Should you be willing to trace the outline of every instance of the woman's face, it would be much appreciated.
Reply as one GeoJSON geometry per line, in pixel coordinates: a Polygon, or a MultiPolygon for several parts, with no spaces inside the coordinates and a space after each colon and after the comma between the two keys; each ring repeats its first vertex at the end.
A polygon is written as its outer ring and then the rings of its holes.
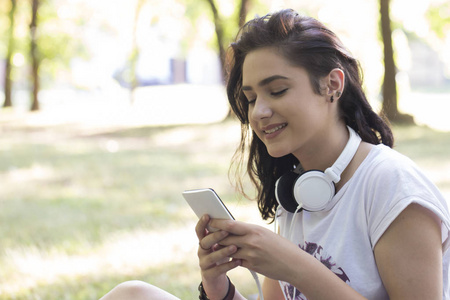
{"type": "Polygon", "coordinates": [[[330,129],[332,125],[330,120],[335,120],[336,110],[330,105],[329,96],[316,94],[313,90],[307,71],[303,68],[294,66],[273,48],[262,48],[251,52],[246,56],[243,66],[243,76],[242,89],[249,103],[248,115],[251,128],[266,146],[270,156],[279,157],[292,153],[299,159],[317,154],[317,151],[327,145],[326,140],[330,133],[330,129]]]}

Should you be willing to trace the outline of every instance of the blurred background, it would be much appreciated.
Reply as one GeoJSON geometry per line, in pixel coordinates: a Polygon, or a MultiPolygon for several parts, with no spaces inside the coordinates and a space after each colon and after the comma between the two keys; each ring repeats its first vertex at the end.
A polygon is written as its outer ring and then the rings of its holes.
{"type": "MultiPolygon", "coordinates": [[[[194,231],[196,217],[181,197],[181,192],[186,189],[212,187],[219,193],[237,219],[272,227],[259,219],[256,204],[237,195],[229,180],[228,168],[240,136],[240,124],[230,113],[225,94],[223,58],[240,25],[253,17],[284,8],[293,8],[301,13],[317,18],[335,31],[349,49],[361,62],[367,96],[377,112],[383,110],[391,122],[396,136],[396,149],[412,158],[450,199],[450,15],[450,3],[446,0],[319,0],[313,1],[251,0],[0,0],[0,299],[97,299],[123,280],[137,279],[150,282],[170,291],[182,299],[196,299],[200,278],[196,253],[198,243],[194,231]]],[[[238,282],[237,287],[247,296],[258,293],[248,270],[237,269],[229,276],[238,282]]],[[[251,186],[247,183],[249,195],[253,194],[251,186]]]]}

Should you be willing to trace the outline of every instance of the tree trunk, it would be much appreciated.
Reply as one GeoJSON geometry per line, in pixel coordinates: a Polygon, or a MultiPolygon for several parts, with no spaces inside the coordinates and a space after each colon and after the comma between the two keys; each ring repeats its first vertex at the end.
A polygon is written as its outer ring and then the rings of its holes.
{"type": "Polygon", "coordinates": [[[397,93],[395,77],[396,73],[396,68],[393,55],[392,36],[391,24],[389,12],[389,4],[390,0],[380,0],[381,28],[382,32],[382,36],[384,48],[384,64],[385,68],[383,84],[383,110],[386,115],[389,119],[395,119],[398,113],[397,93]]]}
{"type": "Polygon", "coordinates": [[[31,110],[34,111],[39,110],[39,101],[38,97],[39,89],[39,68],[40,62],[38,57],[38,53],[36,37],[37,37],[36,33],[37,29],[37,15],[39,4],[39,0],[32,0],[32,17],[30,25],[31,42],[30,43],[30,54],[32,62],[31,74],[32,78],[32,101],[31,110]]]}
{"type": "Polygon", "coordinates": [[[9,19],[8,42],[8,47],[7,51],[5,71],[4,86],[5,99],[3,107],[12,107],[12,81],[11,77],[12,63],[12,59],[14,48],[14,17],[16,9],[16,0],[11,0],[11,8],[9,14],[9,19]]]}
{"type": "Polygon", "coordinates": [[[219,14],[216,4],[214,0],[207,0],[210,5],[211,9],[213,13],[215,29],[218,46],[219,52],[219,56],[221,68],[221,71],[222,79],[224,79],[226,75],[225,72],[225,67],[224,69],[226,53],[224,42],[225,36],[224,38],[223,21],[219,14]]]}
{"type": "Polygon", "coordinates": [[[382,90],[383,99],[382,108],[384,114],[391,122],[398,123],[413,123],[413,119],[412,116],[400,114],[398,110],[398,103],[396,81],[396,67],[394,59],[390,13],[389,7],[390,3],[390,0],[380,0],[381,30],[384,48],[384,63],[385,69],[382,90]]]}
{"type": "MultiPolygon", "coordinates": [[[[222,81],[224,81],[227,75],[225,66],[226,60],[226,47],[229,45],[225,45],[226,38],[224,32],[224,22],[219,14],[216,4],[214,0],[207,0],[210,6],[213,13],[215,29],[217,40],[218,45],[220,62],[222,81]]],[[[245,23],[246,17],[248,13],[249,7],[251,0],[241,0],[239,8],[237,24],[240,29],[245,23]]],[[[233,117],[233,113],[230,106],[229,112],[227,118],[233,117]]]]}
{"type": "Polygon", "coordinates": [[[239,18],[238,23],[240,29],[245,23],[249,8],[250,2],[249,0],[241,0],[241,4],[239,12],[239,18]]]}
{"type": "Polygon", "coordinates": [[[135,101],[135,91],[138,86],[138,80],[136,72],[137,70],[137,62],[139,58],[140,51],[138,46],[137,37],[137,30],[139,18],[142,8],[145,3],[145,0],[138,0],[135,10],[133,25],[133,30],[132,35],[133,37],[131,54],[129,59],[130,65],[131,80],[130,85],[130,105],[133,105],[135,101]]]}
{"type": "MultiPolygon", "coordinates": [[[[213,14],[216,36],[218,45],[222,79],[226,77],[225,65],[226,53],[226,39],[224,32],[224,21],[219,14],[217,6],[214,0],[207,0],[211,8],[213,14]]],[[[241,0],[239,8],[238,20],[237,25],[241,26],[244,25],[251,1],[252,0],[241,0]]]]}

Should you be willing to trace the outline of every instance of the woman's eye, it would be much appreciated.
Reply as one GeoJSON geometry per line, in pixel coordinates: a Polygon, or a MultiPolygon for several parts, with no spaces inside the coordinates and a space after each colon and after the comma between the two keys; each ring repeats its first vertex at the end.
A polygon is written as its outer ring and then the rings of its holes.
{"type": "Polygon", "coordinates": [[[276,92],[272,92],[271,95],[274,96],[280,96],[284,94],[288,89],[287,87],[286,89],[284,89],[280,91],[276,92]]]}

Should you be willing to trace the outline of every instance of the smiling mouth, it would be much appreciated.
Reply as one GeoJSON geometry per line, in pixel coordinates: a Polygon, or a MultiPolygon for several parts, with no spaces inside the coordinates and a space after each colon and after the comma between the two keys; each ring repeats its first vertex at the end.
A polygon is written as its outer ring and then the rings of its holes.
{"type": "Polygon", "coordinates": [[[266,134],[271,134],[277,131],[282,129],[283,128],[287,126],[286,122],[285,124],[282,124],[276,127],[269,130],[264,130],[263,132],[266,134]]]}

